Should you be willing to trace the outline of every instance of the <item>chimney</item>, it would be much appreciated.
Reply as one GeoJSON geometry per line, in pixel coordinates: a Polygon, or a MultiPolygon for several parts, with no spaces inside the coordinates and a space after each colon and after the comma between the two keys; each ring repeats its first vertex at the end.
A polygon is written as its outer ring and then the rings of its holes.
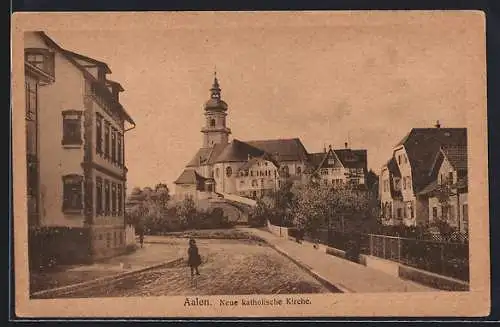
{"type": "Polygon", "coordinates": [[[440,128],[441,126],[439,120],[437,120],[435,126],[435,128],[440,128]]]}
{"type": "Polygon", "coordinates": [[[345,145],[345,149],[348,149],[348,143],[346,142],[343,144],[345,145]]]}

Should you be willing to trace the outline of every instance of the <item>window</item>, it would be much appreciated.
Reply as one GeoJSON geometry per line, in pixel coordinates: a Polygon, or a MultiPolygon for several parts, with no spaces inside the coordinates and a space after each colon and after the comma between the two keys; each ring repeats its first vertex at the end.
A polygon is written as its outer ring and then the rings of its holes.
{"type": "Polygon", "coordinates": [[[453,184],[454,179],[453,172],[449,172],[448,175],[448,183],[453,184]]]}
{"type": "Polygon", "coordinates": [[[101,215],[103,212],[103,206],[102,204],[103,196],[102,187],[103,189],[102,180],[100,177],[97,177],[96,180],[96,213],[97,215],[101,215]]]}
{"type": "Polygon", "coordinates": [[[264,187],[264,179],[259,180],[261,181],[261,187],[264,187]]]}
{"type": "Polygon", "coordinates": [[[445,205],[443,205],[441,209],[442,211],[442,219],[443,219],[447,220],[448,216],[448,207],[445,205]]]}
{"type": "Polygon", "coordinates": [[[123,186],[120,184],[118,184],[117,187],[117,214],[119,215],[123,215],[123,186]]]}
{"type": "Polygon", "coordinates": [[[103,151],[102,145],[103,141],[102,128],[103,118],[101,114],[97,113],[96,116],[96,152],[101,155],[102,155],[103,151]]]}
{"type": "Polygon", "coordinates": [[[402,156],[404,157],[404,162],[406,165],[407,161],[407,156],[406,155],[402,156]]]}
{"type": "Polygon", "coordinates": [[[107,233],[106,234],[107,248],[110,248],[111,246],[111,233],[109,232],[107,233]]]}
{"type": "Polygon", "coordinates": [[[450,222],[455,222],[455,206],[453,205],[450,206],[449,214],[449,218],[450,222]]]}
{"type": "Polygon", "coordinates": [[[245,175],[244,173],[245,176],[249,176],[249,170],[247,170],[249,169],[245,170],[245,175]]]}
{"type": "Polygon", "coordinates": [[[401,155],[398,155],[398,164],[401,165],[401,155]]]}
{"type": "Polygon", "coordinates": [[[437,220],[438,218],[438,209],[437,207],[433,207],[432,210],[432,214],[433,220],[437,220]]]}
{"type": "Polygon", "coordinates": [[[117,162],[119,166],[123,165],[122,148],[123,150],[122,139],[123,137],[121,133],[117,133],[117,162]]]}
{"type": "Polygon", "coordinates": [[[106,158],[109,158],[110,154],[110,131],[111,127],[109,123],[107,122],[105,122],[105,129],[104,148],[104,154],[106,158]]]}
{"type": "Polygon", "coordinates": [[[301,175],[302,171],[302,169],[299,165],[299,167],[297,167],[297,175],[301,175]]]}
{"type": "Polygon", "coordinates": [[[226,175],[227,177],[231,177],[232,173],[232,169],[230,166],[226,168],[226,175]]]}
{"type": "Polygon", "coordinates": [[[111,185],[111,209],[112,215],[116,215],[117,213],[117,190],[116,185],[117,184],[113,183],[111,185]]]}
{"type": "Polygon", "coordinates": [[[397,210],[397,218],[401,218],[402,216],[402,210],[403,209],[399,208],[397,210]]]}
{"type": "Polygon", "coordinates": [[[251,185],[252,187],[256,187],[258,185],[257,180],[252,180],[251,185]]]}
{"type": "Polygon", "coordinates": [[[63,177],[63,212],[74,211],[80,211],[83,207],[83,177],[79,175],[67,175],[63,177]]]}
{"type": "Polygon", "coordinates": [[[117,144],[116,138],[117,130],[113,128],[111,128],[111,161],[114,163],[116,163],[116,142],[117,144]]]}
{"type": "Polygon", "coordinates": [[[211,127],[215,127],[216,123],[215,119],[211,119],[210,121],[210,125],[211,127]]]}
{"type": "Polygon", "coordinates": [[[62,112],[63,118],[63,134],[62,145],[82,145],[82,131],[81,127],[82,111],[71,110],[67,110],[62,112]]]}
{"type": "Polygon", "coordinates": [[[29,62],[32,65],[45,72],[53,77],[55,76],[54,67],[54,54],[49,51],[49,50],[41,48],[30,48],[25,50],[25,60],[29,62]]]}
{"type": "Polygon", "coordinates": [[[466,232],[468,229],[468,204],[463,204],[462,207],[463,226],[463,228],[466,232]]]}
{"type": "Polygon", "coordinates": [[[218,179],[219,175],[219,168],[216,168],[215,171],[215,175],[218,179]]]}
{"type": "Polygon", "coordinates": [[[104,185],[104,193],[105,211],[105,215],[110,215],[110,201],[111,203],[110,194],[110,182],[107,180],[105,180],[104,185]]]}
{"type": "Polygon", "coordinates": [[[407,208],[405,205],[403,208],[403,214],[404,218],[407,218],[408,217],[407,212],[407,208]]]}
{"type": "Polygon", "coordinates": [[[414,211],[413,202],[409,202],[407,203],[409,212],[410,218],[414,218],[414,211]]]}

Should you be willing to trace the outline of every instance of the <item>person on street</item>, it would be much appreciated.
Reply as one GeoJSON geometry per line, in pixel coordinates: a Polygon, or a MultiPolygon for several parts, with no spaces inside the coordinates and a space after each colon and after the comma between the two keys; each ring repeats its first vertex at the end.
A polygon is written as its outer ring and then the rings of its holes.
{"type": "Polygon", "coordinates": [[[198,268],[201,263],[201,258],[199,254],[198,248],[194,239],[190,239],[189,243],[188,254],[188,265],[190,266],[191,272],[191,277],[192,275],[193,277],[196,272],[196,275],[200,275],[198,268]]]}
{"type": "Polygon", "coordinates": [[[141,227],[139,229],[139,240],[141,248],[143,247],[144,239],[144,229],[145,228],[141,227]]]}

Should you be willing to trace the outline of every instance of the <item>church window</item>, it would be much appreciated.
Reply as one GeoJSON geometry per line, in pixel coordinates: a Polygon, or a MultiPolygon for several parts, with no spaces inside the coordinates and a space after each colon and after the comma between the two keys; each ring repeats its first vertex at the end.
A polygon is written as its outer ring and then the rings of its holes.
{"type": "Polygon", "coordinates": [[[216,121],[215,123],[215,119],[211,119],[210,121],[210,125],[211,127],[215,127],[216,121]]]}
{"type": "Polygon", "coordinates": [[[231,167],[227,167],[226,170],[226,175],[227,177],[231,177],[232,173],[232,169],[231,167]]]}

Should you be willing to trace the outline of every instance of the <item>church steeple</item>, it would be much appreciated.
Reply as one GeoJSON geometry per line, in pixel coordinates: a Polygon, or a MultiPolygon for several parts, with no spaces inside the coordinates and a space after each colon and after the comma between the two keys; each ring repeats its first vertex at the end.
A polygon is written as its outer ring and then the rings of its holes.
{"type": "Polygon", "coordinates": [[[227,144],[229,140],[229,135],[231,134],[231,130],[226,125],[226,119],[228,106],[221,98],[221,90],[216,71],[214,69],[214,78],[212,86],[210,90],[210,99],[205,103],[204,107],[206,122],[201,131],[204,135],[203,140],[203,147],[212,147],[216,144],[227,144]]]}
{"type": "Polygon", "coordinates": [[[221,97],[221,91],[219,83],[217,77],[217,73],[215,69],[214,71],[214,79],[212,87],[210,90],[212,99],[220,99],[221,97]]]}

